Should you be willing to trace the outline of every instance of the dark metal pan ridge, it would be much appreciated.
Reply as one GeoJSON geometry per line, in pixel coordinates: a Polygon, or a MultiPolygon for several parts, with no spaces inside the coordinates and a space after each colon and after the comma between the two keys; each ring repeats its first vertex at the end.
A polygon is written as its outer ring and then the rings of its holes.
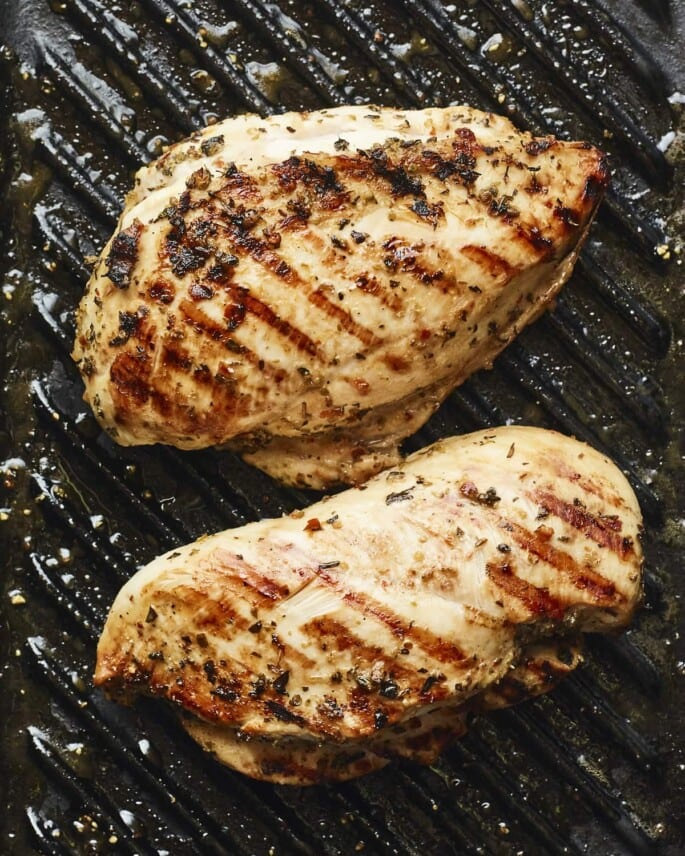
{"type": "Polygon", "coordinates": [[[683,854],[685,847],[685,654],[681,599],[684,595],[685,493],[683,486],[683,145],[685,130],[685,2],[660,0],[289,0],[0,0],[0,553],[3,571],[0,610],[1,854],[383,854],[683,854]],[[101,432],[82,400],[82,384],[70,357],[75,309],[88,275],[86,257],[98,252],[111,231],[134,170],[174,140],[218,117],[365,102],[404,106],[467,104],[508,114],[521,128],[591,141],[609,153],[615,179],[573,277],[555,307],[501,355],[492,371],[479,373],[456,391],[410,445],[509,421],[547,426],[578,436],[611,455],[631,479],[645,514],[646,581],[644,604],[631,630],[620,638],[589,638],[587,664],[549,696],[483,718],[431,768],[400,764],[348,784],[302,789],[254,782],[219,766],[194,745],[163,706],[141,702],[130,710],[109,702],[91,684],[95,644],[109,605],[122,582],[161,551],[193,538],[309,503],[314,495],[283,488],[227,452],[115,447],[101,432]]]}

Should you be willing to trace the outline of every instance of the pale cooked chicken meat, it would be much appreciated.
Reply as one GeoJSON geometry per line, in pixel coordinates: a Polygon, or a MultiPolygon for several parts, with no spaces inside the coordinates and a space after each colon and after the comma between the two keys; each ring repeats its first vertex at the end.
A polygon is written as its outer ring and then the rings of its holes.
{"type": "Polygon", "coordinates": [[[232,443],[246,458],[283,481],[317,487],[361,480],[398,460],[398,444],[421,425],[455,386],[491,360],[519,331],[546,308],[567,278],[609,176],[604,156],[589,144],[562,142],[518,132],[507,119],[465,107],[411,111],[363,106],[270,117],[242,116],[211,126],[172,148],[139,173],[115,233],[99,258],[79,310],[75,356],[86,382],[86,397],[103,426],[122,445],[163,442],[187,449],[232,443]]]}
{"type": "Polygon", "coordinates": [[[299,784],[347,778],[381,767],[397,755],[429,763],[449,740],[465,732],[466,714],[506,705],[546,690],[579,662],[578,640],[583,631],[614,631],[628,623],[641,593],[640,511],[631,488],[614,464],[585,444],[541,428],[504,427],[438,442],[369,482],[280,519],[266,520],[210,536],[158,558],[131,579],[116,598],[99,643],[95,680],[117,698],[143,693],[164,697],[182,708],[187,731],[222,761],[256,778],[299,784]]]}

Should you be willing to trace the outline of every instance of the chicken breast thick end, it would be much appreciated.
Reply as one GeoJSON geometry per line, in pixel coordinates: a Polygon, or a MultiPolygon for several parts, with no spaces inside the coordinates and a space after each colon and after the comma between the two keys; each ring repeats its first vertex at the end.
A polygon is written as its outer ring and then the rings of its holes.
{"type": "Polygon", "coordinates": [[[228,444],[283,482],[322,488],[338,483],[357,483],[398,460],[398,444],[428,419],[449,392],[473,372],[488,365],[516,334],[545,310],[568,277],[609,178],[605,157],[589,144],[563,142],[519,132],[507,119],[465,107],[408,111],[362,106],[272,117],[240,116],[200,131],[139,172],[116,231],[99,258],[80,307],[74,354],[86,382],[85,396],[103,426],[121,445],[164,442],[186,449],[228,444]]]}
{"type": "Polygon", "coordinates": [[[616,631],[628,624],[641,593],[640,511],[628,482],[609,460],[582,443],[542,429],[507,427],[438,442],[371,481],[281,519],[262,521],[205,538],[158,558],[130,580],[117,597],[100,640],[95,680],[123,700],[138,693],[160,696],[183,708],[187,731],[220,760],[256,778],[299,784],[349,778],[380,767],[397,755],[427,763],[466,728],[467,714],[503,706],[546,690],[580,661],[579,633],[616,631]]]}

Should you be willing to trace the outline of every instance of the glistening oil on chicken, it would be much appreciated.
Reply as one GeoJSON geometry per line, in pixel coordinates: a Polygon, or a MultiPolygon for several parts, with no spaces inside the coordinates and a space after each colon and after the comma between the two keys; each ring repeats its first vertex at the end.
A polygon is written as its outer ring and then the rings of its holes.
{"type": "Polygon", "coordinates": [[[628,624],[641,594],[641,512],[627,480],[612,462],[586,445],[550,430],[511,426],[440,441],[367,482],[284,518],[262,521],[214,535],[163,555],[136,574],[122,589],[111,609],[98,649],[95,681],[122,700],[141,693],[162,697],[180,708],[187,731],[219,760],[255,778],[299,785],[351,778],[379,768],[398,756],[429,764],[452,739],[464,734],[467,714],[504,706],[546,691],[579,663],[582,632],[615,632],[628,624]]]}
{"type": "Polygon", "coordinates": [[[605,157],[589,144],[563,142],[519,132],[507,119],[465,107],[408,111],[361,106],[271,117],[238,116],[198,132],[140,170],[116,231],[97,262],[79,310],[75,355],[86,383],[86,397],[104,428],[121,444],[167,443],[186,450],[226,444],[282,482],[318,488],[359,482],[400,461],[399,444],[427,420],[453,388],[484,366],[549,305],[569,275],[609,178],[605,157]]]}

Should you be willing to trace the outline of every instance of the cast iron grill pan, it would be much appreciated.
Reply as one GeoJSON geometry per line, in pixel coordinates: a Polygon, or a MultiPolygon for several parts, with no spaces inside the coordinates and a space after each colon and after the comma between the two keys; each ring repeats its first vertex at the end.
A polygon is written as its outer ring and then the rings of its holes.
{"type": "Polygon", "coordinates": [[[31,362],[18,372],[11,341],[22,355],[29,348],[8,337],[6,433],[26,465],[10,468],[7,509],[20,520],[8,542],[11,569],[3,605],[9,615],[13,686],[24,696],[1,699],[8,762],[14,767],[1,849],[8,853],[273,854],[651,853],[680,851],[678,786],[656,727],[665,663],[653,653],[668,602],[658,551],[647,538],[645,607],[636,630],[618,639],[589,639],[588,664],[550,696],[483,718],[430,769],[404,763],[348,784],[300,789],[253,782],[218,765],[196,748],[164,706],[142,701],[130,710],[110,702],[91,684],[95,645],[110,603],[124,580],[161,552],[202,535],[309,504],[315,495],[281,487],[228,452],[116,447],[102,434],[81,398],[82,385],[70,357],[75,310],[89,272],[85,258],[98,252],[111,232],[135,167],[159,154],[163,145],[217,118],[248,110],[263,114],[366,101],[407,107],[463,102],[504,113],[532,131],[591,141],[611,153],[614,181],[574,275],[554,309],[506,350],[491,372],[478,374],[456,391],[407,448],[412,450],[443,436],[511,421],[553,427],[588,441],[617,460],[638,494],[649,530],[657,532],[668,512],[653,485],[652,466],[668,447],[669,415],[658,380],[671,349],[669,324],[646,284],[665,277],[666,224],[674,176],[658,142],[670,126],[668,73],[637,34],[657,25],[672,35],[669,4],[628,4],[636,26],[623,24],[599,1],[441,3],[435,0],[391,2],[174,0],[34,2],[4,3],[7,138],[12,156],[3,181],[15,216],[2,235],[7,249],[5,267],[23,270],[31,362]],[[18,196],[16,178],[23,172],[34,177],[29,194],[18,196]]]}

